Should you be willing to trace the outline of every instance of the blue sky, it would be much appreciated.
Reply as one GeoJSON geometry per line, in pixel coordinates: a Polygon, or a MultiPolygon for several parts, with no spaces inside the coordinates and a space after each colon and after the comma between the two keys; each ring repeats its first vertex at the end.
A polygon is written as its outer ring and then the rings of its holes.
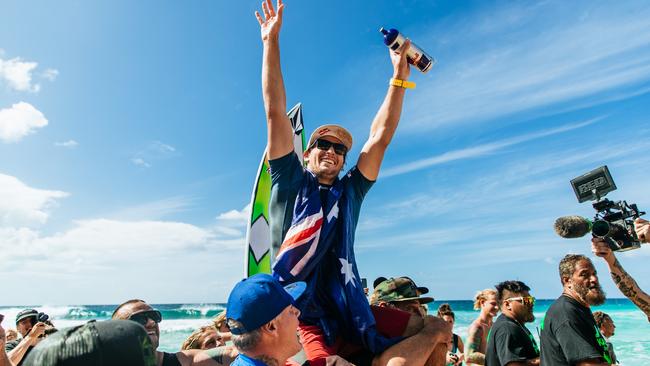
{"type": "MultiPolygon", "coordinates": [[[[590,204],[577,204],[568,180],[599,166],[608,165],[619,188],[607,197],[635,202],[650,211],[649,179],[650,147],[650,8],[641,1],[616,2],[382,1],[314,2],[287,0],[281,40],[282,60],[289,107],[302,101],[308,131],[323,123],[339,123],[349,128],[356,139],[352,154],[357,154],[386,90],[392,67],[378,30],[381,25],[398,28],[439,61],[428,74],[411,73],[418,88],[408,91],[400,126],[385,159],[379,179],[364,202],[356,243],[359,269],[365,277],[410,275],[439,299],[467,299],[478,290],[507,279],[519,279],[529,284],[537,297],[554,298],[561,291],[556,269],[559,259],[568,252],[589,253],[588,239],[564,240],[553,234],[553,219],[570,214],[593,215],[590,204]]],[[[246,210],[266,135],[260,88],[261,44],[254,14],[260,4],[249,1],[79,1],[8,1],[0,17],[0,276],[4,277],[0,305],[117,303],[134,296],[152,302],[221,302],[243,273],[246,210]]],[[[623,264],[645,289],[650,288],[650,247],[620,255],[623,264]]],[[[611,297],[620,297],[599,260],[602,282],[611,297]]]]}

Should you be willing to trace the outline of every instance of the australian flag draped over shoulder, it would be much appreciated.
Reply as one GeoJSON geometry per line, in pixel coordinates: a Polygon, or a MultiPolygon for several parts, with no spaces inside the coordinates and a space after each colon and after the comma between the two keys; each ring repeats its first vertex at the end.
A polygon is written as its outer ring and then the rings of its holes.
{"type": "Polygon", "coordinates": [[[303,181],[295,202],[292,222],[278,253],[273,268],[273,275],[284,285],[297,281],[307,281],[307,289],[300,301],[301,320],[321,327],[329,344],[333,343],[336,337],[340,336],[349,341],[362,345],[373,353],[379,353],[399,340],[386,338],[377,333],[373,316],[363,289],[360,282],[353,249],[354,237],[351,208],[344,193],[344,181],[337,179],[331,188],[327,190],[325,202],[323,202],[317,178],[309,172],[303,176],[303,181]]]}

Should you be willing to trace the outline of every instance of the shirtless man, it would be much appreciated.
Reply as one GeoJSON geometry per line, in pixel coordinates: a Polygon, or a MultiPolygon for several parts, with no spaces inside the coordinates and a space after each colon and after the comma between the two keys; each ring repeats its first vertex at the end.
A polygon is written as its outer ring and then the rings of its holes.
{"type": "Polygon", "coordinates": [[[485,354],[487,346],[487,337],[492,325],[493,319],[497,314],[499,310],[496,290],[492,289],[486,289],[476,293],[474,304],[474,310],[480,310],[479,317],[469,326],[468,333],[467,344],[465,358],[468,366],[475,365],[485,365],[485,354]]]}

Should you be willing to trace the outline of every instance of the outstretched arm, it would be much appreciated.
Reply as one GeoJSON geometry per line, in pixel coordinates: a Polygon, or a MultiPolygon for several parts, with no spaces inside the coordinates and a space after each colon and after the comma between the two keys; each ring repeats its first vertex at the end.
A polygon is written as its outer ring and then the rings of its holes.
{"type": "Polygon", "coordinates": [[[620,291],[647,315],[650,322],[650,295],[641,290],[636,281],[626,272],[605,241],[600,238],[592,238],[592,252],[598,256],[604,258],[609,268],[610,273],[614,282],[620,291]]]}
{"type": "MultiPolygon", "coordinates": [[[[387,148],[392,139],[400,118],[405,92],[405,88],[394,86],[389,86],[386,96],[379,110],[372,123],[369,138],[363,147],[358,161],[357,166],[362,174],[369,180],[375,180],[379,173],[380,166],[387,148]]],[[[403,80],[407,80],[410,74],[410,67],[407,61],[406,52],[411,42],[407,40],[397,51],[389,51],[393,68],[393,78],[403,80]]]]}
{"type": "Polygon", "coordinates": [[[286,114],[286,97],[280,63],[279,34],[282,24],[284,5],[281,0],[277,0],[277,13],[270,0],[263,0],[262,5],[264,17],[258,12],[254,12],[260,26],[263,45],[262,90],[267,121],[268,159],[275,159],[286,155],[293,150],[292,133],[291,125],[286,114]]]}

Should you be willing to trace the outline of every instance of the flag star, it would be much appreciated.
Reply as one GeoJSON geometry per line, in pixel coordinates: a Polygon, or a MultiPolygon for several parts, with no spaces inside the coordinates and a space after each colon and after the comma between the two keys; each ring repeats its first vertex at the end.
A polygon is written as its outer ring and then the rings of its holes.
{"type": "Polygon", "coordinates": [[[330,211],[330,212],[327,217],[327,221],[330,222],[331,222],[333,218],[337,218],[339,213],[338,200],[334,205],[330,211]]]}
{"type": "Polygon", "coordinates": [[[355,279],[356,279],[355,275],[353,271],[353,264],[352,262],[348,262],[347,260],[343,258],[339,258],[340,261],[342,266],[341,270],[341,274],[345,274],[345,285],[347,285],[350,281],[355,288],[356,286],[355,279]]]}

